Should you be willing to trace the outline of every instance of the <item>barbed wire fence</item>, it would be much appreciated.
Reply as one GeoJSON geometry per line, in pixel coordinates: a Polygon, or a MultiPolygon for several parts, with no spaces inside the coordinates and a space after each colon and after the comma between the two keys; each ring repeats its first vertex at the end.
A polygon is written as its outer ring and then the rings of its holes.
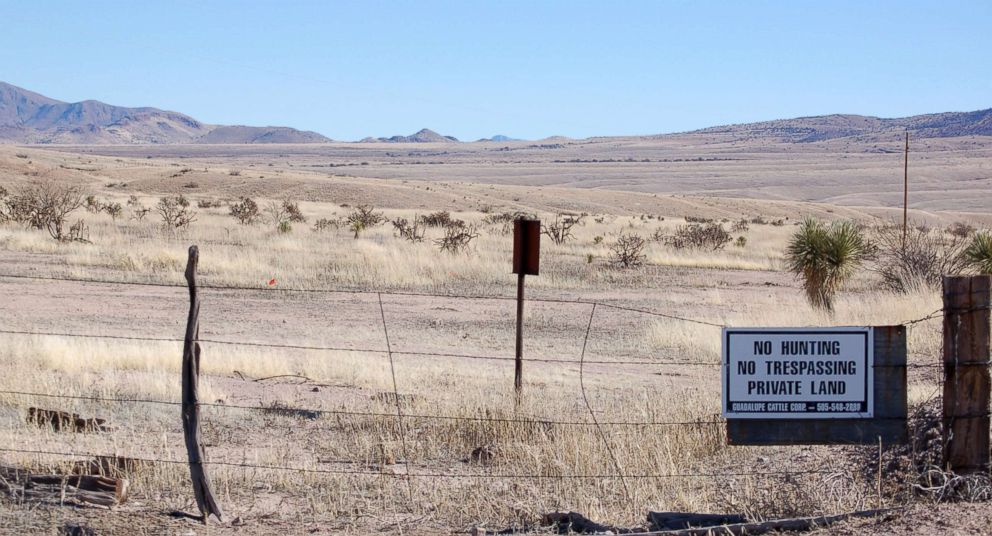
{"type": "MultiPolygon", "coordinates": [[[[619,480],[628,500],[632,497],[627,480],[662,479],[712,479],[732,477],[790,477],[802,475],[829,475],[845,471],[842,467],[806,470],[689,472],[649,474],[626,474],[612,448],[603,427],[651,428],[656,427],[722,427],[727,421],[717,418],[678,420],[610,421],[599,419],[586,394],[584,379],[585,365],[698,367],[718,370],[723,364],[709,361],[628,359],[606,360],[586,359],[586,350],[598,308],[722,329],[724,324],[614,303],[579,299],[532,298],[528,301],[555,304],[587,305],[590,309],[579,358],[525,358],[528,362],[577,365],[582,398],[590,420],[537,417],[511,417],[432,414],[403,411],[393,356],[416,356],[488,361],[514,361],[515,357],[466,353],[414,351],[395,348],[391,342],[383,295],[458,300],[496,300],[515,301],[515,297],[465,294],[439,294],[397,291],[373,291],[357,289],[302,289],[274,287],[199,285],[203,289],[250,292],[348,294],[376,297],[386,348],[272,343],[203,338],[195,342],[219,346],[381,355],[388,358],[396,413],[310,407],[278,406],[278,410],[290,415],[339,416],[396,419],[406,468],[403,472],[383,472],[378,470],[299,467],[290,465],[204,460],[203,465],[317,474],[362,475],[406,479],[409,501],[414,501],[410,479],[619,480]],[[500,424],[547,425],[595,430],[606,450],[614,472],[609,474],[547,474],[489,471],[479,472],[411,471],[404,421],[474,422],[500,424]]],[[[0,389],[0,394],[12,397],[91,402],[105,404],[133,404],[178,407],[182,402],[157,399],[78,395],[17,389],[12,387],[0,389]]],[[[182,343],[182,338],[16,329],[0,325],[0,334],[40,337],[72,338],[117,341],[182,343]]],[[[140,281],[123,281],[0,273],[0,278],[74,283],[186,289],[185,285],[140,281]]],[[[20,448],[5,445],[0,452],[72,459],[122,456],[120,452],[108,453],[20,448]]],[[[273,406],[199,402],[199,406],[231,411],[272,412],[273,406]]],[[[910,331],[928,322],[943,317],[946,311],[943,307],[923,316],[898,322],[910,331]]],[[[943,374],[943,363],[939,360],[933,363],[907,363],[906,368],[943,374]]],[[[126,456],[130,460],[152,463],[187,465],[189,461],[154,457],[126,456]]],[[[935,399],[940,389],[939,382],[936,389],[918,405],[917,414],[935,399]]],[[[959,314],[989,309],[985,308],[952,311],[959,314]]]]}

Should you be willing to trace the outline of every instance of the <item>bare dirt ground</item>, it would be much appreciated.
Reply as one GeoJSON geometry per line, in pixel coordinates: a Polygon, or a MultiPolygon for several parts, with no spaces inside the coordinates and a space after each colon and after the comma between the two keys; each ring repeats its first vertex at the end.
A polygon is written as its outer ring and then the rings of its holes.
{"type": "MultiPolygon", "coordinates": [[[[598,306],[580,371],[590,304],[540,302],[540,298],[594,302],[724,324],[812,322],[798,283],[774,258],[764,267],[734,269],[692,261],[683,266],[652,262],[635,273],[616,273],[585,259],[585,250],[548,250],[549,281],[557,268],[576,264],[600,278],[535,283],[527,312],[526,378],[532,393],[519,415],[512,410],[513,301],[497,299],[462,299],[383,293],[380,311],[378,288],[349,284],[356,294],[313,291],[346,286],[318,273],[296,293],[294,279],[268,290],[204,289],[201,336],[204,341],[205,436],[211,461],[305,468],[314,471],[381,471],[384,476],[307,474],[223,466],[214,468],[228,523],[209,527],[171,513],[195,511],[185,465],[154,464],[133,478],[133,500],[112,512],[47,504],[0,502],[0,533],[59,533],[66,524],[81,523],[101,534],[463,533],[478,525],[493,529],[534,527],[542,512],[577,509],[595,520],[631,526],[642,521],[647,509],[742,512],[757,518],[831,513],[876,505],[870,448],[785,447],[728,448],[720,428],[698,426],[685,431],[608,426],[606,436],[626,473],[728,474],[709,479],[633,480],[631,501],[616,478],[578,484],[560,476],[613,473],[615,467],[590,421],[581,387],[602,421],[709,421],[719,415],[718,343],[719,328],[598,306]],[[441,423],[412,419],[399,430],[384,328],[388,329],[401,407],[405,413],[584,422],[580,431],[569,426],[441,423]],[[549,478],[535,481],[493,478],[419,479],[409,488],[404,473],[469,475],[482,471],[505,475],[536,471],[549,478]],[[493,445],[503,449],[490,466],[471,463],[472,449],[493,445]],[[831,470],[828,475],[738,476],[737,472],[831,470]],[[242,348],[225,342],[337,348],[332,351],[294,348],[242,348]],[[300,416],[285,407],[374,414],[300,416]]],[[[11,188],[44,178],[76,183],[104,196],[186,194],[194,198],[298,197],[321,209],[364,203],[397,210],[569,210],[616,216],[800,218],[892,219],[900,215],[901,159],[897,145],[809,144],[790,151],[716,139],[681,140],[610,139],[575,142],[448,145],[377,145],[0,148],[0,184],[11,188]]],[[[4,335],[2,389],[122,398],[178,399],[178,342],[108,341],[4,335]]],[[[185,288],[0,277],[0,329],[16,331],[176,339],[184,332],[188,302],[185,288]]],[[[75,401],[60,408],[113,419],[114,434],[61,434],[29,428],[22,415],[27,404],[53,404],[51,400],[0,395],[0,444],[55,451],[102,452],[183,461],[179,408],[75,401]]],[[[964,220],[980,227],[992,224],[992,143],[985,139],[921,140],[913,157],[912,218],[941,226],[964,220]]],[[[173,260],[153,269],[89,259],[107,247],[59,248],[4,228],[1,274],[178,282],[187,239],[160,236],[129,222],[129,244],[152,243],[173,260]]],[[[940,504],[910,493],[920,503],[879,519],[854,521],[819,531],[825,534],[988,534],[992,521],[986,503],[940,504]]],[[[863,276],[843,292],[839,323],[899,323],[931,313],[936,296],[909,297],[876,311],[877,280],[863,276]]],[[[447,276],[443,285],[398,289],[413,292],[512,297],[514,280],[500,264],[491,281],[447,276]]],[[[313,271],[330,267],[324,258],[356,243],[390,246],[383,236],[354,241],[345,230],[321,244],[304,228],[306,247],[280,261],[286,265],[312,261],[313,271]]],[[[222,247],[255,260],[257,248],[237,242],[219,210],[201,224],[213,226],[200,243],[205,260],[222,247]]],[[[915,326],[910,333],[910,363],[933,364],[939,344],[939,322],[915,326]]],[[[911,404],[932,400],[938,376],[934,369],[910,370],[911,404]]],[[[887,473],[886,505],[902,504],[907,497],[901,476],[887,473]]],[[[0,457],[47,467],[59,461],[41,456],[0,457]]],[[[202,275],[201,284],[225,286],[220,268],[202,275]]],[[[785,233],[764,225],[750,236],[753,242],[785,233]]],[[[259,249],[284,240],[268,230],[259,249]]]]}

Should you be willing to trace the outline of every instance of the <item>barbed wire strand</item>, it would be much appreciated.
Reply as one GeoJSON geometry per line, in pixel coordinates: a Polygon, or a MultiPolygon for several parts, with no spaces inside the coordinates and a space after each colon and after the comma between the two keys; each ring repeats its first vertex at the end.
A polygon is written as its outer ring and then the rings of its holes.
{"type": "MultiPolygon", "coordinates": [[[[365,411],[338,410],[285,406],[258,406],[199,402],[198,406],[236,410],[244,410],[279,413],[290,413],[370,417],[379,418],[395,418],[397,414],[365,411]]],[[[409,419],[464,421],[486,422],[508,424],[575,426],[596,426],[591,421],[571,421],[548,419],[539,417],[527,418],[511,418],[403,413],[403,418],[409,419]]],[[[7,390],[0,390],[0,394],[16,396],[35,397],[125,404],[130,403],[179,406],[181,402],[149,399],[101,397],[78,395],[68,395],[7,390]]],[[[604,426],[682,426],[721,425],[726,422],[722,420],[697,420],[693,421],[614,421],[598,423],[604,426]]]]}
{"type": "MultiPolygon", "coordinates": [[[[264,348],[378,354],[387,355],[387,350],[372,348],[361,348],[297,345],[197,338],[197,342],[209,344],[264,348]]],[[[74,338],[86,338],[151,342],[171,342],[182,343],[184,339],[174,338],[112,335],[0,329],[0,333],[4,334],[74,338]]],[[[620,365],[694,366],[721,367],[720,363],[693,361],[614,360],[586,360],[585,364],[620,365]]],[[[514,357],[435,352],[393,350],[392,354],[396,355],[430,357],[447,357],[451,358],[502,361],[514,361],[514,357]]],[[[530,362],[551,363],[578,364],[580,360],[572,359],[528,358],[530,362]]]]}
{"type": "MultiPolygon", "coordinates": [[[[396,473],[368,470],[319,469],[274,465],[261,465],[242,462],[204,461],[204,465],[226,466],[240,468],[283,471],[318,474],[368,475],[372,476],[395,477],[409,476],[417,478],[462,478],[497,479],[618,479],[618,475],[579,474],[581,475],[470,473],[418,473],[407,475],[396,473]]],[[[697,473],[642,474],[626,475],[626,478],[643,479],[707,478],[738,477],[763,477],[780,476],[842,474],[849,471],[840,469],[830,470],[818,470],[697,473]]],[[[0,447],[0,452],[57,456],[69,458],[125,458],[132,461],[147,463],[158,463],[188,465],[189,461],[151,458],[129,457],[82,452],[66,452],[0,447]]]]}

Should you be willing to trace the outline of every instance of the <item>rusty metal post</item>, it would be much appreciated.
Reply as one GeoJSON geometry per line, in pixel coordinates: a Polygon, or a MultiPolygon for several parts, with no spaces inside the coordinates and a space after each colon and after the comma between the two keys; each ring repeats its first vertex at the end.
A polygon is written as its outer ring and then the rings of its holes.
{"type": "Polygon", "coordinates": [[[514,386],[518,405],[522,394],[522,373],[523,351],[523,324],[525,293],[525,273],[518,273],[517,292],[516,323],[515,367],[514,386]]]}
{"type": "Polygon", "coordinates": [[[944,465],[952,471],[961,474],[988,470],[990,459],[990,370],[990,292],[992,277],[987,276],[945,276],[943,280],[944,304],[943,358],[944,363],[943,410],[944,446],[943,453],[944,465]]]}
{"type": "Polygon", "coordinates": [[[514,221],[513,273],[518,274],[517,289],[515,374],[514,378],[515,403],[518,407],[522,400],[523,381],[522,377],[523,351],[523,327],[525,292],[525,275],[539,275],[540,239],[541,228],[539,220],[521,218],[514,221]]]}

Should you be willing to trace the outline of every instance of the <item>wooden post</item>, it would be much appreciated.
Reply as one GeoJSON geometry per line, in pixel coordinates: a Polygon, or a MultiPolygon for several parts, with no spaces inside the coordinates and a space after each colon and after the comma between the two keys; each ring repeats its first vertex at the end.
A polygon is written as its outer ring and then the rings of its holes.
{"type": "Polygon", "coordinates": [[[908,216],[908,165],[909,143],[909,134],[908,130],[905,134],[905,146],[904,169],[904,209],[903,226],[902,247],[903,253],[905,253],[907,236],[908,216]]]}
{"type": "Polygon", "coordinates": [[[202,520],[205,525],[212,514],[222,521],[222,512],[215,499],[211,490],[211,484],[203,463],[205,455],[200,436],[198,393],[198,378],[201,349],[198,340],[198,318],[200,306],[196,285],[196,273],[198,262],[198,246],[190,246],[189,251],[188,262],[185,273],[190,295],[190,308],[184,342],[182,369],[182,418],[191,476],[196,501],[202,516],[202,520]]]}
{"type": "Polygon", "coordinates": [[[992,276],[945,276],[943,280],[944,308],[943,355],[944,363],[943,418],[944,441],[943,458],[945,467],[959,474],[988,470],[990,458],[990,373],[989,369],[990,351],[990,292],[992,276]]]}

